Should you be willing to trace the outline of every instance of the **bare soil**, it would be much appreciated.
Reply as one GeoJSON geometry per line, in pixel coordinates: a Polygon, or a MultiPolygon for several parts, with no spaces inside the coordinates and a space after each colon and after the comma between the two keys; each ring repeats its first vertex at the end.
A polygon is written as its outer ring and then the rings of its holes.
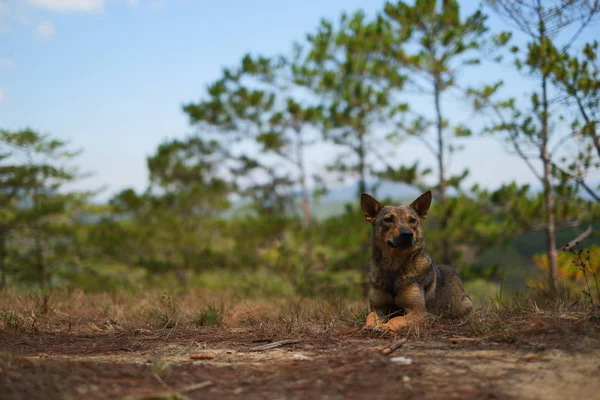
{"type": "Polygon", "coordinates": [[[357,324],[324,322],[311,320],[299,321],[291,329],[289,320],[282,319],[245,326],[237,317],[219,326],[205,327],[191,324],[151,329],[124,326],[92,316],[88,320],[81,316],[74,322],[58,313],[36,326],[0,329],[0,399],[19,399],[267,399],[537,399],[600,398],[600,322],[586,313],[537,313],[516,313],[495,318],[497,325],[490,321],[443,321],[437,321],[417,331],[401,332],[397,336],[362,331],[357,324]],[[408,342],[389,356],[382,355],[377,349],[405,336],[408,342]],[[284,339],[296,339],[300,342],[262,351],[251,351],[254,347],[284,339]],[[399,363],[393,357],[405,357],[399,363]]]}

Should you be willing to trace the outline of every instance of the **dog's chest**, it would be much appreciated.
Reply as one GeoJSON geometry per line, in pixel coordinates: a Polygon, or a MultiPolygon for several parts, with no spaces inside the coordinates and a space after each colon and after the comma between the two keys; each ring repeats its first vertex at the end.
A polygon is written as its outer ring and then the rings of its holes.
{"type": "Polygon", "coordinates": [[[384,263],[371,261],[369,272],[369,277],[372,285],[388,293],[394,298],[397,294],[402,292],[408,287],[416,284],[422,289],[426,298],[430,297],[432,290],[434,290],[436,281],[436,265],[430,264],[425,268],[419,268],[418,272],[405,266],[399,266],[392,263],[384,263]]]}
{"type": "Polygon", "coordinates": [[[393,297],[409,284],[410,284],[410,281],[406,275],[402,272],[401,268],[393,267],[388,265],[372,262],[370,267],[369,276],[372,285],[388,293],[393,297]]]}

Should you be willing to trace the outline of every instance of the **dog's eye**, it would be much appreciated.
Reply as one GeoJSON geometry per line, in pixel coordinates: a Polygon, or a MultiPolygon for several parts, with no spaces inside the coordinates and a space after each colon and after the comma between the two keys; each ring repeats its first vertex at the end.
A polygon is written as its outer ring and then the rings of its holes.
{"type": "Polygon", "coordinates": [[[412,224],[416,223],[417,222],[416,218],[412,217],[409,219],[409,223],[412,224]]]}
{"type": "Polygon", "coordinates": [[[384,217],[384,222],[393,222],[393,217],[389,216],[385,218],[384,217]]]}

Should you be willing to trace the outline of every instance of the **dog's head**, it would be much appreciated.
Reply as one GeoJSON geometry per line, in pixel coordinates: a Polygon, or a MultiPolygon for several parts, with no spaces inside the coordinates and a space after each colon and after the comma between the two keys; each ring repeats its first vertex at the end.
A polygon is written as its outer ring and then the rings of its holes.
{"type": "Polygon", "coordinates": [[[383,205],[371,196],[365,193],[361,193],[361,206],[366,220],[372,224],[374,237],[380,247],[387,246],[394,249],[403,250],[422,248],[424,244],[422,222],[426,217],[432,201],[432,195],[431,191],[426,191],[408,206],[395,206],[383,205]]]}

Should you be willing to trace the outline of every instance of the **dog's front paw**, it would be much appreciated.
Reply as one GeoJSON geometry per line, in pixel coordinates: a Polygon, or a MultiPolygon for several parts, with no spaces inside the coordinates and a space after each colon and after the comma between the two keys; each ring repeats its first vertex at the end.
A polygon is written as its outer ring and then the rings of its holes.
{"type": "Polygon", "coordinates": [[[377,328],[387,331],[396,332],[412,324],[420,322],[422,319],[422,315],[418,315],[411,314],[413,315],[395,317],[389,320],[387,323],[378,325],[377,328]]]}
{"type": "Polygon", "coordinates": [[[381,325],[381,321],[376,312],[372,312],[370,313],[369,313],[366,319],[366,323],[364,327],[361,329],[366,330],[372,330],[376,329],[378,325],[381,325]]]}
{"type": "Polygon", "coordinates": [[[380,325],[373,329],[377,332],[396,332],[405,326],[401,326],[393,325],[389,323],[385,323],[380,325]]]}

